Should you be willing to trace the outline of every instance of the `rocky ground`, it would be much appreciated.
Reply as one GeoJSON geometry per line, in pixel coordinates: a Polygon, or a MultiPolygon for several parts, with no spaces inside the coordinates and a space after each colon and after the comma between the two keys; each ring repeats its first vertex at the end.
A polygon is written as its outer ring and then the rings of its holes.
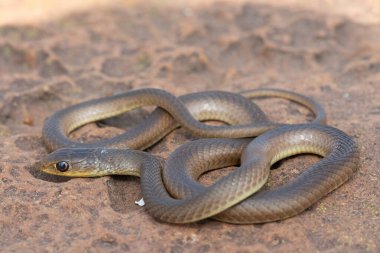
{"type": "MultiPolygon", "coordinates": [[[[156,5],[112,8],[79,12],[54,21],[27,25],[4,25],[0,27],[0,194],[0,251],[5,252],[280,252],[379,252],[380,226],[379,172],[380,100],[380,24],[361,24],[344,17],[285,7],[277,7],[255,4],[218,3],[196,8],[185,8],[156,5]],[[178,95],[191,92],[216,89],[235,91],[260,87],[277,87],[296,91],[317,99],[327,111],[329,124],[343,130],[353,137],[360,148],[360,169],[350,181],[300,215],[284,221],[257,225],[232,225],[210,220],[188,225],[170,225],[155,221],[133,202],[141,197],[138,179],[129,177],[105,177],[93,179],[68,179],[44,175],[32,164],[47,153],[41,138],[41,129],[45,119],[59,109],[78,102],[142,87],[159,87],[178,95]]],[[[269,99],[257,101],[271,119],[289,123],[305,122],[312,117],[304,108],[280,99],[269,99]]],[[[272,187],[290,180],[320,158],[305,155],[286,160],[273,172],[267,187],[272,187]]],[[[182,130],[177,130],[148,151],[166,157],[179,145],[192,138],[182,130]]],[[[95,123],[76,132],[73,137],[85,140],[101,138],[125,131],[112,126],[99,128],[95,123]]],[[[147,115],[146,109],[112,122],[124,126],[147,115]]],[[[201,179],[207,183],[220,176],[221,172],[213,172],[201,179]]]]}

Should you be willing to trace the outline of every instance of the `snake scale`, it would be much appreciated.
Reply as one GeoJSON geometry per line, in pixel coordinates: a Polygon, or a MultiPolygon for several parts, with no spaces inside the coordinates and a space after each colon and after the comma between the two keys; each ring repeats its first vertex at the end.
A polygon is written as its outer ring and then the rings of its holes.
{"type": "Polygon", "coordinates": [[[357,169],[359,153],[355,142],[345,133],[335,128],[325,125],[326,115],[322,107],[311,98],[289,91],[274,89],[260,89],[245,91],[240,94],[220,91],[211,91],[195,93],[177,97],[163,90],[146,88],[85,102],[65,108],[48,118],[43,129],[43,139],[51,153],[41,159],[36,165],[44,172],[56,175],[75,177],[95,177],[109,175],[132,175],[141,177],[141,185],[146,211],[158,220],[173,223],[190,223],[210,217],[218,220],[231,223],[261,223],[284,219],[300,213],[324,196],[347,181],[357,169]],[[146,105],[158,107],[145,120],[118,136],[92,143],[80,143],[69,139],[68,135],[76,129],[88,123],[106,119],[146,105]],[[267,119],[263,111],[249,99],[258,97],[278,97],[288,99],[300,104],[312,111],[315,117],[311,123],[290,125],[273,122],[267,119]],[[288,184],[266,191],[259,191],[268,179],[271,165],[284,158],[301,153],[312,153],[323,157],[320,161],[306,169],[302,174],[288,184]],[[172,153],[166,162],[160,158],[143,151],[157,142],[177,127],[182,127],[195,136],[203,138],[185,144],[172,153]],[[232,172],[206,188],[196,180],[206,171],[230,166],[239,166],[232,172]],[[219,120],[227,125],[209,125],[202,122],[207,120],[219,120]]]}

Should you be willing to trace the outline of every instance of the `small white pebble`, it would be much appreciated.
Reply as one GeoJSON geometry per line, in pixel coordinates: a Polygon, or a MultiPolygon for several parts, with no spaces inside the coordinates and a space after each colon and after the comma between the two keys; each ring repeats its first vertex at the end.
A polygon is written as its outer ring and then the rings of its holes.
{"type": "Polygon", "coordinates": [[[141,200],[135,201],[135,204],[140,206],[141,207],[145,205],[144,199],[143,198],[139,199],[141,200]]]}

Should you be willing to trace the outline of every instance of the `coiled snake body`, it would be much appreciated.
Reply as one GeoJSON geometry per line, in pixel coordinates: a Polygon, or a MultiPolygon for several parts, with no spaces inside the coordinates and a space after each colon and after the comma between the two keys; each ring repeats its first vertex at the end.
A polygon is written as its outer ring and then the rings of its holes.
{"type": "Polygon", "coordinates": [[[236,223],[259,223],[284,219],[300,213],[328,193],[347,181],[357,168],[358,158],[358,150],[352,139],[340,130],[324,125],[326,118],[323,108],[313,100],[293,92],[271,89],[251,90],[237,94],[225,92],[206,92],[186,95],[178,98],[162,90],[154,89],[141,89],[105,98],[90,101],[69,107],[58,112],[46,121],[43,131],[43,138],[48,148],[55,151],[40,160],[38,166],[45,172],[51,174],[78,177],[92,177],[108,175],[130,175],[141,176],[141,185],[147,211],[156,218],[166,222],[179,223],[192,222],[210,217],[227,222],[236,223]],[[144,105],[154,105],[159,107],[143,122],[121,135],[95,143],[77,143],[67,137],[70,132],[85,124],[117,115],[144,105]],[[288,125],[270,122],[261,110],[247,98],[262,97],[269,96],[286,98],[306,106],[314,113],[316,119],[310,124],[288,125]],[[273,190],[256,192],[264,185],[268,178],[271,165],[286,157],[303,153],[313,153],[323,157],[319,162],[310,167],[293,181],[286,185],[273,190]],[[154,144],[179,125],[197,136],[210,138],[190,142],[177,149],[169,158],[164,169],[163,160],[138,149],[144,149],[154,144]],[[210,169],[239,165],[235,171],[207,188],[197,182],[198,177],[210,169]],[[214,126],[203,124],[203,120],[220,120],[230,125],[214,126]]]}

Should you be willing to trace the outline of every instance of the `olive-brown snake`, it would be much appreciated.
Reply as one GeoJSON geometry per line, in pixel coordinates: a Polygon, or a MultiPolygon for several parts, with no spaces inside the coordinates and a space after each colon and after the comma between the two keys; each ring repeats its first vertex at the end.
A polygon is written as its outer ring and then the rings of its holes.
{"type": "Polygon", "coordinates": [[[56,113],[46,121],[43,131],[44,140],[50,150],[57,150],[42,159],[38,164],[44,172],[56,175],[90,177],[114,174],[141,176],[141,185],[147,211],[153,216],[164,221],[176,223],[192,222],[212,216],[216,219],[234,223],[258,223],[282,219],[298,214],[346,181],[357,170],[358,150],[352,139],[340,130],[324,125],[326,119],[323,109],[313,100],[298,94],[286,91],[271,89],[254,90],[240,93],[247,98],[272,96],[290,99],[309,108],[316,116],[312,124],[289,125],[274,123],[268,120],[263,112],[250,101],[237,94],[224,92],[208,92],[188,95],[178,98],[162,90],[154,89],[141,89],[122,94],[86,102],[66,108],[56,113]],[[153,105],[159,107],[142,123],[120,136],[94,143],[85,144],[72,141],[67,137],[70,132],[85,124],[114,116],[145,105],[153,105]],[[300,153],[313,153],[324,157],[319,162],[309,168],[292,182],[275,190],[256,193],[265,183],[269,175],[270,166],[283,158],[300,153]],[[144,149],[154,144],[179,125],[196,136],[208,138],[186,144],[171,155],[162,173],[162,160],[144,152],[133,149],[144,149]],[[209,187],[202,186],[195,181],[201,174],[209,170],[239,164],[239,168],[209,187]],[[230,125],[212,126],[199,122],[205,120],[220,120],[230,125]]]}

